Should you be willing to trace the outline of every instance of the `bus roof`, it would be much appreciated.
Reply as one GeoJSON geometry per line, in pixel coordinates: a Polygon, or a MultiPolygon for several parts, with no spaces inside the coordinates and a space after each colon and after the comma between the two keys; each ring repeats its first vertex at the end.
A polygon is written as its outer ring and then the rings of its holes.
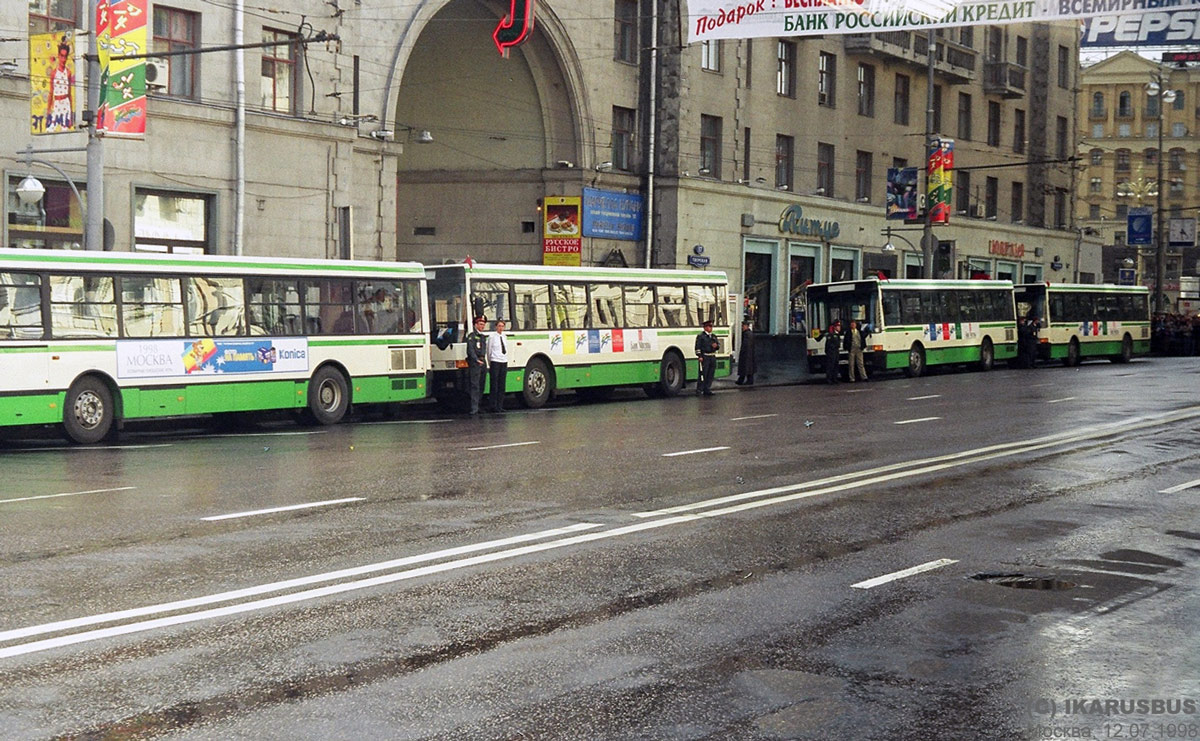
{"type": "Polygon", "coordinates": [[[1044,288],[1050,291],[1108,293],[1148,293],[1149,289],[1144,286],[1126,286],[1111,284],[1085,284],[1063,283],[1029,283],[1016,285],[1015,289],[1030,288],[1044,288]]]}
{"type": "Polygon", "coordinates": [[[107,271],[119,272],[132,270],[155,273],[200,272],[208,274],[290,274],[319,273],[341,275],[388,277],[424,277],[424,269],[419,263],[351,260],[328,260],[290,257],[198,255],[28,249],[2,248],[0,252],[0,269],[107,271]]]}
{"type": "Polygon", "coordinates": [[[920,290],[953,289],[974,289],[978,290],[991,289],[1010,289],[1014,286],[1011,281],[995,280],[914,279],[883,279],[876,277],[868,277],[860,280],[813,284],[808,286],[808,290],[819,289],[829,290],[841,286],[861,287],[876,286],[882,288],[920,290]]]}
{"type": "Polygon", "coordinates": [[[514,264],[457,263],[427,266],[427,271],[435,274],[440,271],[462,270],[476,278],[515,279],[535,280],[539,278],[565,280],[593,281],[606,278],[637,282],[662,283],[727,283],[727,275],[721,271],[712,271],[603,267],[585,267],[526,265],[514,264]]]}

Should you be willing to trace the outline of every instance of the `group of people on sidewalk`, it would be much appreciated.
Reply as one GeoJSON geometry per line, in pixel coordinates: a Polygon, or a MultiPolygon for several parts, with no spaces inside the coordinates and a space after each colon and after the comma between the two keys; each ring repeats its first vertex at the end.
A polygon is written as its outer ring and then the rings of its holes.
{"type": "Polygon", "coordinates": [[[466,336],[470,407],[469,414],[476,417],[479,413],[486,379],[490,376],[491,385],[490,402],[490,412],[504,414],[504,401],[508,359],[507,346],[504,335],[505,323],[502,319],[495,322],[495,332],[485,335],[487,320],[482,315],[474,318],[472,331],[466,336]]]}
{"type": "Polygon", "coordinates": [[[827,383],[834,384],[839,381],[839,362],[841,350],[845,350],[848,355],[848,381],[854,383],[857,377],[864,381],[868,380],[864,359],[866,339],[873,331],[869,324],[861,325],[855,320],[849,320],[849,326],[843,331],[841,320],[835,320],[827,329],[818,332],[816,339],[825,341],[824,369],[827,383]]]}

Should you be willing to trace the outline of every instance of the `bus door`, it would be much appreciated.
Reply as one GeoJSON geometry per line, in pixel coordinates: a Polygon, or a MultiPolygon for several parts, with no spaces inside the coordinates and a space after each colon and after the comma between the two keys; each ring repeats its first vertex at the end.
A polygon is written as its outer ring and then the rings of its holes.
{"type": "Polygon", "coordinates": [[[465,360],[465,338],[470,319],[467,315],[465,276],[462,269],[447,268],[428,272],[427,291],[430,325],[431,352],[435,367],[443,367],[437,360],[450,360],[452,368],[455,357],[454,345],[458,347],[465,360]]]}

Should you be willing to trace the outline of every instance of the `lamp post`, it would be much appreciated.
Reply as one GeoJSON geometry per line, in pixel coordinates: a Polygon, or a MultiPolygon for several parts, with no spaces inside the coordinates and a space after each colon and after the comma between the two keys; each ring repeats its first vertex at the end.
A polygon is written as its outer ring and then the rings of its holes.
{"type": "MultiPolygon", "coordinates": [[[[68,184],[78,201],[86,223],[91,210],[84,201],[74,181],[61,168],[49,161],[35,158],[34,154],[57,152],[69,152],[86,151],[81,148],[70,148],[34,150],[30,144],[25,149],[17,154],[24,154],[26,166],[26,177],[17,185],[15,192],[22,204],[32,205],[41,201],[46,191],[45,186],[35,177],[30,172],[33,164],[43,165],[54,170],[68,184]]],[[[85,228],[83,236],[83,245],[85,249],[102,249],[102,236],[92,243],[92,234],[85,228]]]]}
{"type": "Polygon", "coordinates": [[[1163,84],[1166,80],[1161,69],[1154,74],[1154,78],[1146,87],[1147,96],[1157,100],[1158,127],[1157,134],[1157,194],[1155,220],[1156,230],[1154,313],[1163,313],[1164,301],[1163,289],[1165,281],[1165,240],[1163,198],[1163,145],[1164,107],[1175,100],[1176,94],[1174,90],[1165,89],[1163,84]]]}
{"type": "MultiPolygon", "coordinates": [[[[1139,208],[1145,200],[1152,197],[1159,197],[1161,192],[1158,180],[1150,180],[1139,174],[1136,179],[1123,181],[1117,184],[1116,196],[1123,198],[1134,198],[1139,208]]],[[[1142,258],[1150,252],[1139,247],[1137,251],[1138,260],[1137,265],[1137,273],[1139,282],[1145,280],[1145,273],[1142,258]]],[[[1161,197],[1158,201],[1161,205],[1161,197]]]]}

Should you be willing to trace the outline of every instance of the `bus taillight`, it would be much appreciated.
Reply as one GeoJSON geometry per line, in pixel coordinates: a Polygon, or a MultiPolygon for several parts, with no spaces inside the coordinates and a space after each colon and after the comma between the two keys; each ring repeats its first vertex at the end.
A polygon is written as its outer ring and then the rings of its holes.
{"type": "Polygon", "coordinates": [[[469,366],[465,359],[455,360],[455,369],[465,369],[469,366]]]}

